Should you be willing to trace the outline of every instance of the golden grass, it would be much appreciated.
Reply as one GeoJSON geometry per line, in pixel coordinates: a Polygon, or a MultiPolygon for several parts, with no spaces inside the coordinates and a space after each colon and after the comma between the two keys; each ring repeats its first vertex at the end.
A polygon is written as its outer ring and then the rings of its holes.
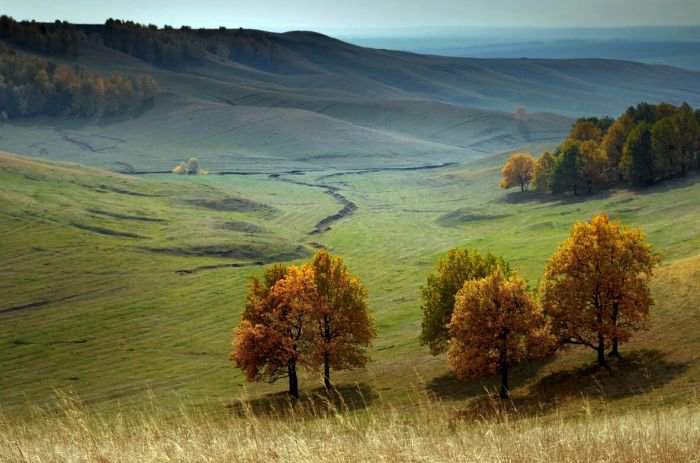
{"type": "Polygon", "coordinates": [[[359,411],[349,411],[342,401],[320,400],[292,406],[283,402],[263,413],[257,413],[245,402],[225,413],[207,412],[183,405],[178,416],[169,416],[153,406],[134,412],[105,417],[87,411],[79,401],[69,395],[59,394],[59,406],[54,413],[35,408],[25,422],[0,415],[0,462],[88,462],[189,462],[332,461],[336,462],[377,461],[393,462],[472,461],[506,462],[519,461],[633,462],[642,461],[667,462],[698,461],[700,453],[700,406],[697,402],[675,408],[636,410],[613,414],[583,406],[578,417],[565,417],[557,413],[533,417],[519,417],[495,400],[490,414],[467,419],[462,412],[426,397],[419,397],[401,406],[383,404],[359,411]]]}

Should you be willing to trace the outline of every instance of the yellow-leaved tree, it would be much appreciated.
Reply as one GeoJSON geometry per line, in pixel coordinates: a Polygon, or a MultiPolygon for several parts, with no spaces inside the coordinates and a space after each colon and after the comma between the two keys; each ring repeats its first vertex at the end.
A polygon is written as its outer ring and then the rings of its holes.
{"type": "Polygon", "coordinates": [[[618,347],[620,343],[628,341],[634,331],[643,328],[649,317],[649,311],[654,303],[648,285],[654,266],[660,262],[660,256],[655,254],[641,231],[627,228],[621,225],[619,220],[611,221],[606,214],[595,215],[590,222],[579,222],[573,226],[568,240],[561,244],[547,262],[544,279],[540,293],[544,310],[551,320],[553,332],[561,344],[579,344],[596,350],[598,365],[605,365],[605,348],[612,348],[610,355],[619,355],[618,347]]]}
{"type": "Polygon", "coordinates": [[[300,366],[313,370],[323,365],[325,387],[330,390],[330,369],[346,369],[364,366],[369,360],[368,349],[377,332],[367,302],[367,292],[357,277],[350,274],[340,257],[333,257],[323,249],[317,253],[312,262],[290,267],[274,266],[268,268],[262,281],[253,278],[249,287],[246,305],[240,326],[234,330],[234,351],[230,358],[245,372],[248,381],[275,380],[285,376],[289,378],[289,394],[298,398],[298,382],[297,373],[300,366]]]}
{"type": "Polygon", "coordinates": [[[535,166],[535,160],[530,154],[520,153],[514,153],[506,163],[502,169],[502,174],[503,178],[500,184],[501,188],[507,189],[516,186],[520,186],[522,191],[527,191],[532,180],[535,166]]]}
{"type": "Polygon", "coordinates": [[[448,360],[460,379],[469,380],[478,380],[497,373],[501,374],[500,398],[509,398],[508,369],[526,359],[541,358],[553,352],[554,338],[550,335],[543,312],[522,278],[514,271],[507,278],[499,267],[490,274],[482,279],[466,281],[457,295],[454,310],[448,327],[451,338],[448,349],[448,360]]]}
{"type": "Polygon", "coordinates": [[[509,270],[508,263],[502,258],[489,253],[482,256],[478,251],[461,248],[453,248],[445,255],[440,257],[435,265],[435,272],[428,276],[426,284],[421,290],[421,297],[423,301],[421,308],[423,315],[421,329],[420,344],[428,346],[432,355],[436,355],[446,352],[450,335],[448,328],[455,305],[455,298],[457,294],[467,280],[479,279],[491,274],[496,267],[500,267],[507,274],[509,270]]]}
{"type": "Polygon", "coordinates": [[[552,154],[548,152],[544,152],[536,162],[533,171],[533,182],[536,191],[543,193],[547,192],[549,189],[549,178],[553,170],[556,163],[556,160],[552,154]]]}
{"type": "Polygon", "coordinates": [[[291,266],[287,269],[280,267],[272,267],[267,270],[263,283],[253,277],[249,290],[246,306],[240,326],[234,330],[235,336],[234,343],[235,349],[231,356],[236,365],[244,371],[249,381],[274,380],[287,376],[289,380],[289,393],[293,398],[298,398],[298,365],[306,365],[309,361],[309,334],[307,318],[315,292],[313,269],[308,265],[291,266]]]}
{"type": "Polygon", "coordinates": [[[358,278],[351,274],[339,256],[333,256],[325,250],[319,250],[310,264],[314,271],[315,285],[315,292],[309,317],[311,334],[313,338],[311,359],[315,365],[323,364],[324,385],[327,390],[331,388],[330,369],[346,369],[364,366],[369,361],[368,349],[376,334],[373,317],[369,309],[366,290],[358,278]]]}

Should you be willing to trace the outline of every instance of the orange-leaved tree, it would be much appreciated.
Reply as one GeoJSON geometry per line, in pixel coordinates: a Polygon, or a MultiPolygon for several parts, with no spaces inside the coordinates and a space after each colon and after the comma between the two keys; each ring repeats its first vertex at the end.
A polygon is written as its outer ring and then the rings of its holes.
{"type": "Polygon", "coordinates": [[[311,266],[314,272],[316,294],[314,296],[309,317],[312,340],[311,362],[318,365],[322,364],[324,373],[324,385],[327,390],[331,388],[330,369],[345,369],[365,366],[369,358],[367,350],[376,334],[373,317],[370,312],[367,300],[367,292],[360,280],[349,272],[341,257],[332,255],[324,250],[320,250],[314,257],[311,266]]]}
{"type": "Polygon", "coordinates": [[[535,160],[531,155],[523,153],[514,153],[506,163],[502,169],[503,178],[500,184],[501,188],[507,189],[516,186],[520,186],[522,191],[528,190],[530,182],[532,181],[535,164],[535,160]]]}
{"type": "Polygon", "coordinates": [[[460,379],[478,380],[500,372],[501,376],[500,398],[509,398],[508,369],[525,359],[541,358],[551,353],[554,343],[541,309],[520,276],[514,271],[507,278],[499,267],[483,279],[466,281],[457,296],[454,311],[448,328],[452,338],[449,343],[448,360],[460,379]]]}
{"type": "Polygon", "coordinates": [[[612,355],[618,355],[618,344],[629,340],[633,331],[643,328],[649,317],[649,310],[654,304],[648,285],[654,266],[660,262],[660,256],[654,253],[640,230],[633,230],[621,225],[619,220],[611,221],[606,214],[595,215],[590,222],[579,222],[573,226],[569,237],[548,260],[540,293],[544,310],[551,319],[553,332],[560,343],[584,345],[597,351],[597,363],[605,366],[605,349],[609,347],[612,355]]]}
{"type": "Polygon", "coordinates": [[[293,265],[287,269],[277,266],[268,269],[262,283],[254,277],[251,283],[241,325],[235,329],[234,350],[231,357],[239,368],[244,370],[249,381],[272,380],[287,376],[289,380],[289,394],[293,397],[298,397],[298,387],[297,366],[306,364],[310,347],[309,335],[307,327],[311,301],[316,291],[313,270],[308,264],[298,267],[293,265]]]}
{"type": "Polygon", "coordinates": [[[453,248],[446,255],[440,257],[435,265],[435,273],[428,276],[426,285],[421,290],[421,295],[423,302],[421,308],[423,315],[421,326],[420,344],[428,346],[432,355],[442,354],[446,349],[450,334],[447,327],[450,322],[455,304],[455,297],[466,281],[486,277],[499,265],[507,274],[510,268],[505,260],[490,253],[483,256],[476,250],[472,251],[461,248],[453,248]]]}

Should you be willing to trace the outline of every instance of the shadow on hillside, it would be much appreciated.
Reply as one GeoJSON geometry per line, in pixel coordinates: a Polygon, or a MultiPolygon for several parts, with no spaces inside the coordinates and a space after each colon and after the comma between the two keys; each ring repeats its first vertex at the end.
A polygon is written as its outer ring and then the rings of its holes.
{"type": "Polygon", "coordinates": [[[582,203],[594,199],[606,199],[612,196],[617,191],[614,189],[598,191],[591,194],[584,193],[575,196],[568,193],[554,195],[550,193],[542,193],[534,191],[530,191],[522,192],[518,190],[508,192],[503,196],[495,200],[495,202],[513,204],[523,204],[532,203],[542,205],[566,205],[582,203]]]}
{"type": "Polygon", "coordinates": [[[649,187],[644,187],[632,188],[629,190],[638,195],[646,195],[676,190],[676,189],[689,187],[700,181],[700,171],[690,171],[683,177],[675,178],[661,181],[649,187]]]}
{"type": "Polygon", "coordinates": [[[378,396],[372,387],[365,383],[338,385],[328,394],[323,387],[305,391],[300,391],[300,398],[294,402],[287,392],[281,392],[246,401],[239,401],[229,405],[232,414],[238,416],[251,416],[276,418],[289,417],[308,419],[327,416],[339,412],[347,412],[367,408],[378,396]]]}
{"type": "Polygon", "coordinates": [[[529,388],[531,397],[537,399],[549,399],[559,397],[582,396],[615,399],[646,393],[663,386],[686,371],[690,367],[690,362],[678,362],[666,360],[667,354],[653,349],[644,349],[627,353],[622,352],[623,357],[618,359],[609,359],[609,368],[601,368],[594,364],[579,367],[574,369],[552,373],[529,388]]]}
{"type": "Polygon", "coordinates": [[[526,395],[515,395],[507,401],[502,401],[494,394],[484,394],[473,400],[455,416],[457,420],[475,420],[486,419],[490,420],[509,419],[545,414],[556,410],[560,405],[577,398],[614,400],[646,393],[663,386],[685,372],[690,367],[690,362],[675,362],[666,359],[667,354],[656,350],[639,350],[628,354],[619,359],[610,359],[608,368],[602,368],[592,364],[553,373],[541,379],[530,387],[526,395]]]}
{"type": "MultiPolygon", "coordinates": [[[[479,382],[460,381],[452,371],[432,379],[426,386],[428,390],[438,398],[449,400],[463,400],[485,395],[487,391],[497,390],[500,385],[500,376],[496,375],[479,382]]],[[[547,360],[526,362],[513,368],[509,377],[510,387],[514,389],[521,386],[536,375],[538,371],[551,360],[547,360]]]]}

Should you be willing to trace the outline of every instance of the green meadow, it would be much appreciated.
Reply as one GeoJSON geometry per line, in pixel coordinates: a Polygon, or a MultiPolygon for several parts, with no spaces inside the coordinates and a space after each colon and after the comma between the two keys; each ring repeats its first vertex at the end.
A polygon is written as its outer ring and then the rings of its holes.
{"type": "MultiPolygon", "coordinates": [[[[593,370],[594,351],[572,348],[560,352],[551,361],[521,365],[512,372],[513,401],[522,405],[547,403],[575,414],[584,398],[607,408],[693,402],[700,379],[700,341],[696,335],[700,297],[700,184],[696,175],[641,191],[612,190],[589,197],[556,197],[502,190],[497,186],[506,153],[456,165],[425,169],[319,170],[282,174],[184,176],[162,175],[126,176],[70,164],[39,161],[8,155],[0,155],[0,291],[0,403],[4,412],[26,413],[28,403],[55,407],[57,390],[74,392],[88,405],[106,412],[139,406],[150,399],[166,410],[176,410],[182,401],[211,410],[237,403],[242,398],[266,401],[285,389],[285,384],[249,384],[228,359],[234,327],[240,322],[249,275],[259,275],[269,262],[301,262],[322,246],[341,256],[367,286],[379,333],[372,350],[373,361],[366,369],[332,374],[337,385],[344,390],[358,390],[392,404],[402,404],[419,392],[434,400],[460,407],[467,400],[477,400],[496,385],[496,377],[478,384],[460,383],[450,371],[444,356],[433,357],[418,342],[421,318],[419,290],[440,254],[457,245],[503,255],[535,288],[547,259],[575,222],[605,211],[633,227],[641,227],[664,259],[651,285],[656,301],[649,329],[622,346],[623,359],[608,372],[593,370]],[[343,208],[338,198],[328,194],[328,187],[357,206],[350,215],[317,225],[343,208]]],[[[302,394],[317,392],[322,383],[316,372],[301,376],[302,394]]],[[[552,146],[535,145],[522,148],[534,154],[552,146]]]]}

